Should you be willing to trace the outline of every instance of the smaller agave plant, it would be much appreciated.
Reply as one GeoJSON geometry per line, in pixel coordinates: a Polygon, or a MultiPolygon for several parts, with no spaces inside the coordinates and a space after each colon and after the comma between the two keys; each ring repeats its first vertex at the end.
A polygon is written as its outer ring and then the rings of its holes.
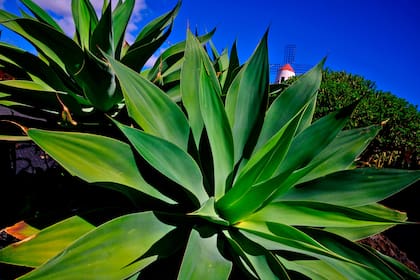
{"type": "Polygon", "coordinates": [[[74,176],[102,187],[111,187],[126,194],[139,210],[95,225],[79,216],[70,217],[46,228],[36,229],[23,221],[5,230],[22,240],[0,250],[0,262],[34,268],[18,279],[310,279],[419,279],[419,275],[395,260],[357,242],[361,239],[376,234],[396,225],[409,224],[406,214],[383,206],[379,202],[420,179],[420,171],[365,168],[355,168],[355,160],[381,128],[380,124],[352,130],[342,130],[358,101],[313,122],[312,117],[325,58],[309,72],[299,77],[269,104],[267,32],[247,62],[239,68],[236,52],[231,52],[231,59],[212,50],[217,60],[213,61],[197,37],[187,30],[185,52],[180,73],[180,102],[175,102],[158,86],[105,52],[106,62],[118,78],[131,122],[123,123],[108,116],[121,133],[118,138],[85,133],[23,128],[29,137],[74,176]]]}
{"type": "MultiPolygon", "coordinates": [[[[22,119],[22,115],[7,118],[20,123],[41,128],[70,128],[74,130],[89,130],[98,125],[104,130],[103,123],[108,121],[104,114],[117,115],[124,111],[123,95],[115,73],[104,60],[102,52],[137,72],[144,72],[143,75],[160,86],[164,86],[167,92],[175,92],[179,86],[179,61],[185,46],[185,42],[178,43],[165,50],[158,58],[155,66],[150,69],[145,68],[146,61],[157,53],[172,31],[173,23],[181,4],[180,0],[173,9],[146,24],[131,44],[126,42],[126,32],[135,4],[135,0],[118,1],[113,9],[110,1],[105,0],[100,18],[89,0],[71,0],[71,7],[75,29],[74,38],[69,37],[48,13],[31,0],[19,0],[32,14],[22,11],[22,16],[17,16],[4,10],[0,10],[0,24],[26,39],[35,49],[38,54],[33,54],[15,46],[0,42],[0,65],[13,75],[16,79],[0,82],[0,105],[9,107],[29,118],[22,119]]],[[[200,37],[203,41],[208,40],[214,31],[200,37]]]]}

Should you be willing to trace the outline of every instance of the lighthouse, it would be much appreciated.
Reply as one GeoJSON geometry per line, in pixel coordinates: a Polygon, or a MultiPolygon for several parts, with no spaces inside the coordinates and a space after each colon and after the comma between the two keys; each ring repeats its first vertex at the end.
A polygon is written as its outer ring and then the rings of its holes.
{"type": "Polygon", "coordinates": [[[294,70],[292,66],[288,63],[287,63],[280,68],[277,74],[276,80],[276,83],[281,83],[286,80],[296,75],[294,70]]]}

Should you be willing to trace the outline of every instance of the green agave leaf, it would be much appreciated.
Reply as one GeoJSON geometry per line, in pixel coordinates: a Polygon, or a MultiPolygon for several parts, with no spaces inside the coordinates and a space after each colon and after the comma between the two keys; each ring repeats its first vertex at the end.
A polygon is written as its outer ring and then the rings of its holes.
{"type": "Polygon", "coordinates": [[[293,260],[291,261],[281,257],[277,256],[281,263],[289,270],[295,271],[300,273],[308,277],[312,280],[332,280],[330,279],[339,280],[345,280],[349,279],[345,277],[340,273],[332,266],[320,260],[293,260]]]}
{"type": "Polygon", "coordinates": [[[375,279],[379,280],[388,279],[402,280],[405,279],[378,257],[362,246],[339,236],[321,230],[306,228],[304,231],[310,235],[329,249],[343,256],[353,260],[356,260],[364,265],[357,265],[331,258],[320,258],[333,267],[347,279],[375,279]]]}
{"type": "Polygon", "coordinates": [[[181,70],[180,83],[180,89],[182,98],[182,102],[186,110],[194,139],[197,147],[199,146],[201,136],[204,124],[201,114],[199,102],[199,87],[200,71],[199,73],[201,57],[203,54],[199,45],[190,31],[187,31],[187,38],[185,46],[185,53],[183,63],[181,70]]]}
{"type": "Polygon", "coordinates": [[[0,135],[0,140],[6,141],[19,142],[25,142],[30,140],[30,138],[26,136],[22,136],[6,135],[0,135]]]}
{"type": "MultiPolygon", "coordinates": [[[[184,51],[186,47],[186,41],[182,41],[173,45],[166,49],[157,57],[156,62],[149,70],[147,74],[148,79],[152,81],[157,81],[160,75],[164,76],[168,69],[172,68],[174,64],[178,63],[183,60],[184,56],[184,51]]],[[[202,44],[206,43],[213,36],[215,32],[215,28],[207,33],[201,36],[196,37],[202,44]]]]}
{"type": "Polygon", "coordinates": [[[269,75],[267,42],[268,30],[259,43],[256,49],[247,63],[242,68],[231,84],[227,92],[225,105],[227,114],[232,131],[232,135],[234,140],[235,156],[235,163],[241,159],[245,146],[248,142],[252,132],[257,122],[261,112],[265,112],[265,108],[268,97],[268,85],[269,75]]]}
{"type": "Polygon", "coordinates": [[[300,179],[298,183],[302,183],[308,181],[339,171],[354,167],[355,160],[366,148],[382,128],[379,124],[367,127],[341,131],[337,136],[321,153],[316,156],[306,168],[311,170],[304,177],[300,179]]]}
{"type": "Polygon", "coordinates": [[[229,124],[220,94],[221,90],[215,71],[207,54],[195,36],[188,30],[184,64],[182,69],[181,78],[181,83],[182,99],[190,120],[193,134],[197,147],[200,140],[203,124],[206,129],[213,157],[214,174],[215,182],[215,198],[216,200],[224,194],[227,177],[233,169],[233,140],[229,124]],[[187,84],[182,81],[191,81],[191,84],[187,84]]]}
{"type": "Polygon", "coordinates": [[[137,129],[124,125],[114,120],[114,122],[129,140],[146,161],[163,174],[175,182],[179,184],[194,195],[202,205],[208,198],[203,183],[203,178],[199,167],[191,156],[185,151],[176,145],[161,138],[159,138],[143,132],[137,129]]]}
{"type": "Polygon", "coordinates": [[[41,266],[19,278],[22,279],[84,279],[88,278],[103,279],[124,279],[136,273],[157,259],[156,255],[142,259],[137,259],[148,251],[153,245],[173,228],[159,221],[152,212],[142,212],[119,217],[108,222],[100,226],[78,239],[59,254],[41,266]]]}
{"type": "Polygon", "coordinates": [[[146,62],[158,49],[164,42],[170,34],[172,27],[174,18],[177,14],[181,4],[179,0],[175,7],[170,11],[162,15],[148,23],[141,31],[136,38],[134,43],[127,50],[121,60],[123,64],[127,66],[136,71],[140,71],[146,62]],[[169,27],[165,32],[165,30],[169,25],[169,27]]]}
{"type": "Polygon", "coordinates": [[[269,222],[287,224],[293,226],[326,227],[341,227],[341,228],[370,226],[391,225],[401,224],[401,220],[392,220],[380,217],[351,208],[324,203],[301,201],[285,201],[281,202],[274,202],[267,205],[257,212],[245,219],[245,221],[252,221],[269,222]]]}
{"type": "Polygon", "coordinates": [[[327,203],[332,201],[337,205],[347,206],[352,207],[366,205],[380,201],[402,190],[420,179],[420,171],[410,170],[386,169],[364,168],[352,169],[333,173],[323,177],[298,185],[291,189],[285,194],[277,198],[276,201],[291,200],[302,200],[323,202],[327,203]]]}
{"type": "Polygon", "coordinates": [[[121,59],[121,55],[122,47],[125,41],[125,35],[128,24],[134,10],[135,0],[127,0],[123,2],[119,1],[116,7],[112,14],[112,25],[114,37],[113,36],[113,41],[115,53],[114,57],[118,60],[121,59]]]}
{"type": "MultiPolygon", "coordinates": [[[[178,84],[179,85],[180,80],[181,68],[183,64],[183,60],[180,60],[175,63],[163,73],[161,77],[163,87],[171,83],[175,84],[174,85],[178,84]]],[[[166,87],[165,91],[169,96],[170,94],[170,89],[166,87]]],[[[181,95],[180,97],[179,95],[179,101],[180,99],[181,95]]]]}
{"type": "MultiPolygon", "coordinates": [[[[66,86],[57,74],[50,66],[41,59],[31,53],[26,51],[7,44],[0,43],[0,53],[1,55],[0,60],[3,61],[5,60],[10,61],[17,66],[25,70],[31,77],[35,81],[49,86],[57,90],[69,93],[72,96],[77,99],[81,99],[82,97],[76,94],[66,86]]],[[[87,102],[85,101],[80,101],[81,105],[87,102]]]]}
{"type": "Polygon", "coordinates": [[[325,227],[324,230],[328,232],[330,232],[348,239],[353,241],[357,241],[383,232],[395,226],[395,224],[391,225],[384,224],[382,225],[365,226],[357,227],[345,227],[347,228],[339,227],[325,227]]]}
{"type": "Polygon", "coordinates": [[[286,192],[313,168],[317,167],[309,163],[319,154],[334,140],[336,136],[341,130],[349,119],[357,103],[355,102],[318,120],[295,137],[285,158],[280,165],[275,174],[279,174],[270,179],[255,186],[257,192],[265,193],[272,187],[277,186],[276,190],[267,198],[264,204],[268,203],[283,195],[286,192]],[[305,168],[302,167],[309,166],[305,168]]]}
{"type": "Polygon", "coordinates": [[[122,101],[123,97],[121,92],[117,85],[114,71],[104,62],[97,57],[88,50],[86,49],[84,63],[79,72],[74,75],[74,78],[82,88],[84,94],[94,107],[104,112],[106,112],[113,108],[116,104],[122,101]],[[99,84],[97,80],[101,81],[99,84]]]}
{"type": "Polygon", "coordinates": [[[62,69],[66,69],[71,74],[75,73],[79,70],[83,63],[83,58],[84,60],[82,49],[71,39],[62,33],[50,26],[32,19],[22,18],[17,18],[1,9],[0,12],[0,21],[2,25],[22,36],[35,46],[38,52],[61,67],[62,69]]]}
{"type": "Polygon", "coordinates": [[[379,252],[367,247],[367,249],[370,249],[370,251],[385,262],[400,275],[401,275],[402,279],[408,280],[409,279],[420,279],[420,274],[417,273],[395,259],[389,256],[383,254],[379,252]]]}
{"type": "Polygon", "coordinates": [[[239,61],[239,57],[238,57],[236,41],[234,41],[231,48],[228,67],[225,80],[223,84],[222,93],[222,95],[226,95],[227,91],[231,84],[233,80],[234,79],[241,68],[239,61]]]}
{"type": "Polygon", "coordinates": [[[193,230],[190,235],[188,242],[177,279],[228,279],[232,268],[232,263],[223,257],[218,250],[217,243],[217,236],[215,235],[206,238],[200,237],[200,235],[197,231],[193,230]]]}
{"type": "Polygon", "coordinates": [[[278,270],[280,275],[276,275],[276,274],[272,269],[269,264],[269,259],[272,259],[272,254],[267,250],[258,244],[253,242],[240,233],[232,231],[231,232],[223,231],[223,232],[231,247],[234,252],[234,258],[237,258],[236,263],[241,265],[245,271],[247,271],[253,277],[257,279],[291,279],[287,273],[284,269],[281,263],[276,262],[278,270]]]}
{"type": "MultiPolygon", "coordinates": [[[[110,2],[110,0],[104,0],[102,6],[101,13],[103,14],[108,6],[110,2]]],[[[123,3],[122,2],[122,1],[118,1],[117,6],[123,3]]]]}
{"type": "Polygon", "coordinates": [[[218,214],[215,209],[215,202],[214,197],[211,197],[203,204],[201,208],[193,212],[187,214],[190,216],[197,216],[214,223],[225,226],[229,226],[229,222],[221,218],[218,214]]]}
{"type": "Polygon", "coordinates": [[[226,113],[224,109],[220,94],[221,90],[214,69],[210,64],[208,56],[202,56],[202,60],[200,69],[199,90],[199,101],[201,114],[208,137],[211,149],[213,159],[214,173],[214,194],[216,201],[225,194],[226,185],[226,181],[233,169],[234,161],[234,150],[232,134],[226,113]]]}
{"type": "Polygon", "coordinates": [[[248,189],[244,195],[239,193],[239,197],[235,198],[233,188],[223,197],[220,200],[220,205],[218,201],[217,207],[222,216],[223,217],[233,223],[239,222],[239,221],[253,213],[264,205],[268,199],[273,193],[274,191],[278,190],[282,183],[287,180],[287,179],[291,172],[287,172],[283,173],[263,182],[255,185],[248,189]]]}
{"type": "Polygon", "coordinates": [[[296,134],[298,134],[304,130],[312,124],[313,119],[313,115],[315,111],[317,98],[317,95],[316,95],[312,97],[312,98],[308,103],[308,104],[305,109],[304,112],[302,119],[302,120],[296,134]]]}
{"type": "Polygon", "coordinates": [[[24,90],[45,91],[55,92],[56,91],[52,88],[48,86],[39,84],[35,82],[27,80],[2,80],[1,82],[0,80],[0,84],[8,86],[13,87],[19,88],[24,90]]]}
{"type": "Polygon", "coordinates": [[[146,182],[138,171],[134,156],[128,144],[122,142],[114,139],[102,136],[85,133],[67,132],[59,132],[34,129],[30,129],[26,132],[30,138],[60,164],[72,174],[79,177],[88,182],[110,182],[124,185],[164,201],[171,202],[171,200],[160,193],[146,182]]]}
{"type": "Polygon", "coordinates": [[[309,163],[315,157],[320,153],[335,139],[337,135],[343,128],[348,121],[357,103],[356,102],[324,117],[318,120],[299,134],[296,136],[289,149],[285,159],[279,167],[277,173],[278,174],[285,172],[283,171],[294,170],[303,167],[309,163]]]}
{"type": "Polygon", "coordinates": [[[336,259],[349,262],[353,262],[353,261],[337,254],[315,240],[314,238],[295,228],[285,224],[261,221],[246,220],[235,225],[245,237],[262,246],[266,249],[272,251],[285,250],[290,252],[294,252],[318,258],[327,256],[336,259]]]}
{"type": "MultiPolygon", "coordinates": [[[[274,173],[272,177],[264,181],[257,183],[238,199],[236,199],[235,204],[226,206],[222,204],[220,206],[224,217],[233,223],[238,221],[243,217],[253,212],[263,205],[282,195],[306,173],[302,172],[290,173],[309,162],[323,150],[335,137],[344,126],[357,103],[354,103],[320,119],[295,137],[290,146],[284,159],[274,173]]],[[[235,198],[229,198],[228,204],[235,198]]]]}
{"type": "MultiPolygon", "coordinates": [[[[79,103],[78,103],[69,95],[65,93],[55,91],[48,86],[25,80],[7,80],[5,81],[0,81],[0,91],[9,94],[3,98],[5,99],[19,104],[22,106],[28,106],[31,117],[48,118],[53,118],[59,120],[59,114],[63,110],[59,100],[66,104],[71,113],[79,114],[83,113],[79,103]]],[[[15,109],[24,113],[24,112],[18,108],[15,109]]]]}
{"type": "Polygon", "coordinates": [[[326,57],[309,71],[297,79],[295,82],[282,92],[271,105],[267,112],[259,138],[254,151],[256,151],[260,147],[269,139],[284,125],[304,107],[310,101],[314,98],[320,85],[322,76],[322,69],[326,59],[326,57]]]}
{"type": "Polygon", "coordinates": [[[102,15],[95,28],[92,32],[92,35],[89,41],[89,48],[94,55],[100,57],[100,51],[104,52],[111,56],[114,56],[114,49],[115,51],[114,42],[113,26],[112,15],[112,11],[110,3],[107,8],[102,15]]]}
{"type": "Polygon", "coordinates": [[[137,41],[132,44],[125,53],[121,60],[123,64],[137,72],[141,71],[143,67],[147,61],[159,48],[168,38],[172,30],[172,23],[171,26],[161,35],[155,39],[151,41],[144,42],[143,40],[137,41]]]}
{"type": "Polygon", "coordinates": [[[232,188],[218,201],[217,206],[222,215],[226,217],[230,220],[232,219],[236,220],[254,211],[277,187],[277,185],[271,185],[268,189],[261,192],[256,196],[255,189],[251,189],[253,185],[266,179],[271,177],[286,154],[301,119],[302,114],[298,114],[282,128],[256,153],[251,158],[240,171],[235,180],[232,188]],[[252,197],[250,202],[249,198],[252,197]]]}
{"type": "MultiPolygon", "coordinates": [[[[309,162],[331,143],[339,132],[347,122],[352,111],[357,103],[350,105],[322,118],[303,131],[293,139],[285,157],[275,172],[270,171],[271,177],[262,182],[258,182],[251,187],[246,189],[246,192],[239,192],[242,194],[233,195],[227,194],[224,202],[221,201],[219,206],[224,217],[233,223],[250,214],[265,204],[282,195],[306,173],[301,172],[291,173],[296,169],[309,162]]],[[[239,193],[232,188],[232,194],[239,193]]]]}
{"type": "Polygon", "coordinates": [[[388,207],[378,203],[372,203],[372,204],[361,206],[355,207],[351,207],[358,211],[361,211],[375,216],[380,217],[391,220],[403,222],[407,221],[407,214],[404,212],[399,211],[388,207]]]}
{"type": "MultiPolygon", "coordinates": [[[[349,228],[343,228],[325,227],[324,230],[341,236],[351,240],[355,241],[366,238],[373,235],[380,233],[396,225],[388,225],[383,225],[368,226],[349,228]]],[[[351,207],[358,211],[386,219],[400,222],[401,223],[408,224],[411,222],[407,222],[407,215],[406,213],[391,209],[387,207],[377,203],[358,207],[351,207]]]]}
{"type": "Polygon", "coordinates": [[[58,32],[64,33],[64,32],[59,25],[48,13],[35,3],[31,0],[20,0],[35,16],[40,21],[50,25],[55,28],[58,32]]]}
{"type": "Polygon", "coordinates": [[[220,84],[223,86],[225,82],[227,73],[227,70],[229,66],[229,61],[228,50],[224,49],[221,54],[219,54],[214,43],[210,40],[209,42],[213,57],[214,61],[214,65],[220,84]]]}
{"type": "Polygon", "coordinates": [[[289,148],[302,117],[301,113],[297,115],[273,136],[258,152],[254,154],[241,170],[237,180],[234,184],[234,187],[241,187],[242,182],[241,178],[245,177],[246,181],[250,181],[250,185],[254,185],[255,184],[271,178],[277,168],[284,158],[289,148]]]}
{"type": "Polygon", "coordinates": [[[189,135],[189,126],[186,117],[177,104],[172,101],[164,92],[155,85],[137,73],[110,57],[105,55],[109,61],[110,65],[115,72],[120,82],[128,112],[129,114],[144,131],[150,134],[157,136],[175,144],[187,151],[189,135]]]}
{"type": "Polygon", "coordinates": [[[72,0],[71,4],[73,19],[75,26],[76,32],[76,36],[80,45],[81,49],[89,49],[90,41],[92,33],[95,29],[98,22],[98,18],[94,9],[92,5],[89,0],[72,0]]]}
{"type": "Polygon", "coordinates": [[[31,267],[37,267],[56,255],[66,247],[80,237],[95,228],[95,227],[79,217],[73,216],[41,230],[35,235],[16,243],[14,243],[0,250],[0,262],[8,263],[15,265],[31,267]]]}
{"type": "Polygon", "coordinates": [[[182,1],[178,0],[177,4],[175,5],[173,9],[149,22],[146,26],[144,26],[140,33],[136,36],[135,42],[144,42],[141,44],[146,44],[147,42],[151,42],[162,34],[163,30],[168,26],[172,24],[174,17],[178,14],[182,1]]]}

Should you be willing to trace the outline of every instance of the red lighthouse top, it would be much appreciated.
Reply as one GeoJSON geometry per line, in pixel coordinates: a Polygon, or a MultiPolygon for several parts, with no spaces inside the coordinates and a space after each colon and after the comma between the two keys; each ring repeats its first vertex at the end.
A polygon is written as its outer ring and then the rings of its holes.
{"type": "Polygon", "coordinates": [[[285,64],[285,65],[281,67],[281,70],[289,70],[287,71],[295,72],[291,65],[289,63],[285,64]]]}

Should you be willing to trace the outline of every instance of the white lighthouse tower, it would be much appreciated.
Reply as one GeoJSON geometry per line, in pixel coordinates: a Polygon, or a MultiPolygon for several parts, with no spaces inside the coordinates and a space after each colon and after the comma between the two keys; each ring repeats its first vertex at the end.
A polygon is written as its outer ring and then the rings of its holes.
{"type": "Polygon", "coordinates": [[[276,83],[281,83],[286,80],[296,75],[296,74],[292,66],[288,63],[284,64],[279,70],[277,74],[276,80],[276,83]]]}

